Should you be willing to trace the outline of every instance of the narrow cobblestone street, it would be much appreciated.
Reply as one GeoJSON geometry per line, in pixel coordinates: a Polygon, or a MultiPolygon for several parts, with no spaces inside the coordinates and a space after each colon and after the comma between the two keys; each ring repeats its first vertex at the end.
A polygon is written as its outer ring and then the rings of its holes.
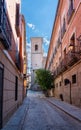
{"type": "Polygon", "coordinates": [[[32,92],[28,91],[27,98],[25,99],[23,104],[17,111],[13,116],[11,119],[3,129],[4,130],[81,130],[81,123],[77,121],[68,115],[64,113],[64,112],[60,110],[56,107],[51,105],[50,103],[46,101],[44,95],[42,93],[36,92],[32,92]]]}

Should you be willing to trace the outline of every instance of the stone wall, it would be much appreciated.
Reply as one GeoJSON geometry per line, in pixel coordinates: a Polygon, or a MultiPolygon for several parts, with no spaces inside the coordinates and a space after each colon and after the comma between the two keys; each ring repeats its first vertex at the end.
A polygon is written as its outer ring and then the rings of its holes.
{"type": "Polygon", "coordinates": [[[76,64],[70,68],[65,72],[61,74],[56,78],[54,82],[55,84],[54,96],[57,98],[60,98],[60,94],[64,95],[63,96],[64,101],[68,102],[69,104],[70,102],[70,84],[65,85],[64,81],[66,78],[70,80],[71,82],[71,94],[72,104],[77,105],[75,106],[81,107],[81,61],[78,61],[80,62],[76,64]],[[72,75],[73,75],[76,74],[76,83],[72,83],[72,75]],[[61,85],[60,87],[60,83],[61,81],[61,85]]]}
{"type": "Polygon", "coordinates": [[[4,53],[1,49],[0,51],[0,63],[3,64],[4,68],[3,84],[3,125],[8,121],[10,117],[13,113],[19,106],[22,102],[23,98],[23,80],[21,77],[20,79],[19,72],[16,67],[12,60],[5,54],[4,53]],[[18,78],[18,97],[16,101],[15,100],[15,76],[19,77],[18,78]]]}

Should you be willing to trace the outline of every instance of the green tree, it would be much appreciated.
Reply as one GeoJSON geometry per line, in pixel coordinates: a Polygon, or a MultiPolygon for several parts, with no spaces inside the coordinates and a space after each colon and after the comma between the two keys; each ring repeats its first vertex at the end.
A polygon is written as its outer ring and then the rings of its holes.
{"type": "Polygon", "coordinates": [[[42,90],[46,90],[51,89],[53,83],[53,79],[50,71],[48,70],[43,69],[40,69],[36,70],[36,81],[40,86],[42,90]]]}

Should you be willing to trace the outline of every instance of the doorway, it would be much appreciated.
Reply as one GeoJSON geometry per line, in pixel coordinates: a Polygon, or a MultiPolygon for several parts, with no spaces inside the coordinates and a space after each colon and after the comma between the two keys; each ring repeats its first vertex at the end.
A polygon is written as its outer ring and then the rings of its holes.
{"type": "Polygon", "coordinates": [[[1,63],[0,65],[0,130],[2,127],[2,112],[3,100],[3,68],[1,67],[1,63]]]}

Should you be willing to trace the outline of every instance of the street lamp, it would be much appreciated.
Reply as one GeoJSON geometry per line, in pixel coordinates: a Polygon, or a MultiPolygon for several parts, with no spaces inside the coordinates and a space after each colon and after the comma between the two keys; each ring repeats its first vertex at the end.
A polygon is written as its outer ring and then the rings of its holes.
{"type": "Polygon", "coordinates": [[[70,84],[70,104],[72,104],[72,100],[71,93],[71,81],[70,80],[66,78],[64,81],[65,83],[65,85],[70,84]]]}

